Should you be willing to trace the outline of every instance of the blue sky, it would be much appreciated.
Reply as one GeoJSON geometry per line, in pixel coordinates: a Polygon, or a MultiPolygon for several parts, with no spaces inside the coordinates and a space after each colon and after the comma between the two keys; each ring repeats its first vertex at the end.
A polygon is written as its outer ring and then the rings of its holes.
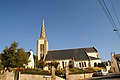
{"type": "MultiPolygon", "coordinates": [[[[67,49],[74,48],[92,47],[94,46],[99,51],[99,55],[103,61],[110,59],[110,56],[111,52],[120,53],[120,40],[119,40],[117,35],[116,34],[113,30],[112,26],[109,21],[97,0],[0,0],[0,52],[2,52],[5,47],[10,45],[13,41],[15,41],[19,43],[19,47],[23,47],[26,51],[29,51],[29,49],[33,49],[34,53],[36,53],[36,44],[37,40],[40,35],[42,18],[44,18],[45,22],[45,24],[46,34],[49,41],[49,50],[67,49]]],[[[117,12],[118,16],[120,16],[120,11],[119,6],[120,8],[120,1],[118,0],[113,0],[113,3],[117,12]]],[[[109,4],[109,0],[106,2],[109,7],[110,11],[112,12],[112,9],[109,4]]]]}

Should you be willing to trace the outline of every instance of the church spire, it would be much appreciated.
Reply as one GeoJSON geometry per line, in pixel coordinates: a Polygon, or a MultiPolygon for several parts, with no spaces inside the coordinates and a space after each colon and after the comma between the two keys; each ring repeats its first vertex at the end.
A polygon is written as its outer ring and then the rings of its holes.
{"type": "Polygon", "coordinates": [[[48,50],[48,40],[47,40],[45,32],[44,20],[43,18],[41,28],[41,32],[40,36],[37,41],[37,51],[36,51],[38,58],[38,60],[45,60],[48,50]]]}
{"type": "Polygon", "coordinates": [[[46,38],[45,29],[44,23],[44,19],[42,20],[42,24],[41,31],[40,38],[46,38]]]}

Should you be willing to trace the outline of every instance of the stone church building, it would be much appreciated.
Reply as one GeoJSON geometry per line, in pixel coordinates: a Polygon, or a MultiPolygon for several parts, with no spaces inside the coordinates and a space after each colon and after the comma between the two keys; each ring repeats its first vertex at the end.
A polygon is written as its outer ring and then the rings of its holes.
{"type": "Polygon", "coordinates": [[[42,20],[41,32],[40,36],[37,41],[37,49],[36,53],[37,53],[38,60],[45,60],[47,64],[48,63],[49,63],[53,61],[59,62],[59,66],[60,68],[64,68],[67,64],[70,67],[71,66],[79,68],[81,68],[94,67],[96,64],[101,63],[101,60],[99,56],[98,57],[98,52],[96,48],[94,47],[81,48],[71,49],[57,50],[53,50],[49,51],[48,48],[48,40],[46,36],[44,22],[44,20],[42,20]]]}

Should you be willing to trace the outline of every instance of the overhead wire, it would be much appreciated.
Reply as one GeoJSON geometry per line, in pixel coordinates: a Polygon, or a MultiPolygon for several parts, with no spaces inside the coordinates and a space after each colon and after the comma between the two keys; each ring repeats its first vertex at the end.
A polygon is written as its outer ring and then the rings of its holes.
{"type": "Polygon", "coordinates": [[[112,6],[113,10],[115,14],[116,19],[117,19],[119,25],[120,27],[120,22],[117,14],[113,4],[111,0],[110,1],[110,2],[112,6]]]}
{"type": "MultiPolygon", "coordinates": [[[[105,14],[112,25],[113,29],[116,30],[116,33],[119,39],[120,39],[120,34],[117,27],[115,22],[107,6],[104,0],[98,0],[98,1],[102,8],[105,13],[105,14]]],[[[117,15],[116,14],[116,16],[117,16],[117,15]]],[[[119,20],[119,19],[118,18],[118,20],[119,20]]]]}
{"type": "Polygon", "coordinates": [[[112,25],[113,27],[114,25],[111,20],[106,10],[104,5],[103,4],[101,0],[98,0],[99,3],[105,13],[105,14],[112,25]]]}

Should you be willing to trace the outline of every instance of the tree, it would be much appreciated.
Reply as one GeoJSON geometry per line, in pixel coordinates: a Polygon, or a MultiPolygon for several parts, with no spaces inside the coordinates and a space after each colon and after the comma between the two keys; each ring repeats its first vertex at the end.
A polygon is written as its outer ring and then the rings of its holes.
{"type": "Polygon", "coordinates": [[[2,63],[1,65],[2,54],[0,54],[0,71],[3,67],[2,63]]]}
{"type": "Polygon", "coordinates": [[[52,62],[47,64],[50,66],[54,66],[56,69],[58,67],[59,63],[60,62],[52,61],[52,62]]]}
{"type": "Polygon", "coordinates": [[[21,48],[17,50],[16,57],[16,67],[23,67],[23,64],[27,64],[29,62],[28,59],[28,54],[23,50],[25,49],[21,48]]]}
{"type": "Polygon", "coordinates": [[[37,63],[37,67],[39,68],[43,68],[42,69],[46,66],[46,62],[42,60],[39,60],[37,63]]]}
{"type": "Polygon", "coordinates": [[[13,42],[10,46],[11,47],[6,47],[3,51],[2,59],[2,63],[5,69],[6,66],[7,69],[12,68],[13,68],[20,67],[18,68],[23,67],[23,64],[26,64],[28,62],[28,58],[27,54],[24,50],[23,48],[18,48],[18,43],[17,42],[13,42]]]}
{"type": "Polygon", "coordinates": [[[106,69],[106,66],[104,62],[100,63],[99,62],[97,66],[99,67],[102,67],[106,69]]]}

